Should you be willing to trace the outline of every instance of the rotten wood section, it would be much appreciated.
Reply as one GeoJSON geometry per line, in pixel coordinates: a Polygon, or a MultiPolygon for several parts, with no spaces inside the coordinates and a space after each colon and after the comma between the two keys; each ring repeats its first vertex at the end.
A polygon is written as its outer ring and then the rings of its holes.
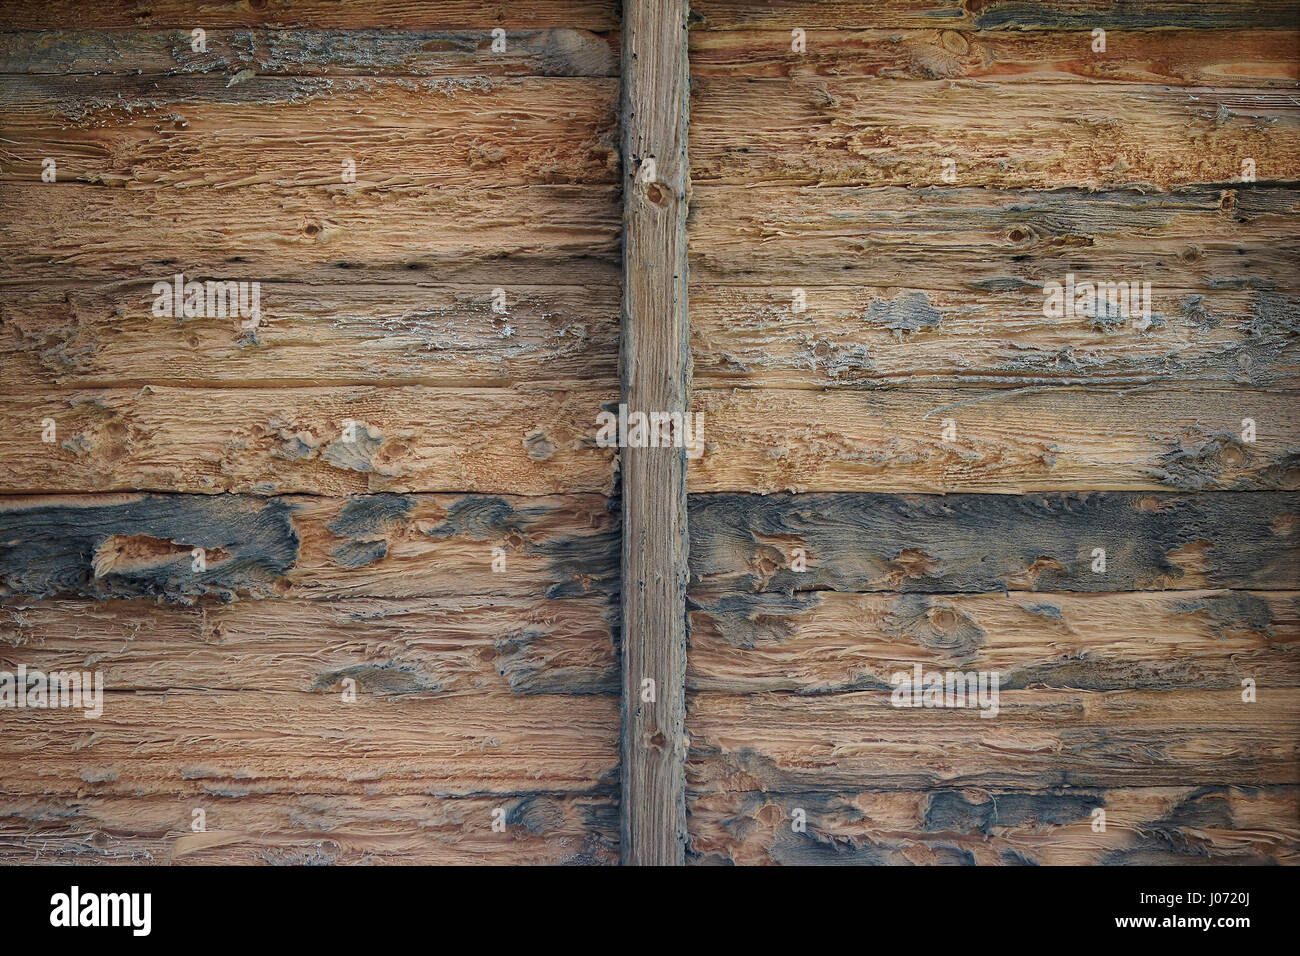
{"type": "Polygon", "coordinates": [[[823,392],[778,389],[700,390],[694,396],[695,409],[704,415],[706,452],[692,463],[689,486],[692,492],[749,491],[991,492],[1008,494],[1072,490],[1292,490],[1300,488],[1300,419],[1296,417],[1294,392],[1239,389],[1073,389],[1046,387],[991,391],[902,389],[867,392],[841,389],[823,392]]]}
{"type": "Polygon", "coordinates": [[[303,0],[223,0],[205,3],[197,14],[193,0],[162,0],[143,8],[134,0],[104,0],[89,6],[78,0],[21,0],[6,5],[0,16],[0,30],[35,30],[64,29],[74,24],[81,29],[137,30],[144,29],[241,28],[266,26],[280,28],[442,30],[481,28],[487,35],[494,26],[508,30],[532,30],[548,28],[573,28],[601,32],[618,27],[617,0],[526,0],[504,4],[485,4],[479,0],[440,0],[432,5],[424,0],[303,0]]]}
{"type": "Polygon", "coordinates": [[[819,695],[692,693],[688,699],[688,725],[692,742],[687,776],[692,792],[1008,787],[1012,788],[1295,784],[1300,763],[1300,689],[1267,687],[1247,704],[1240,686],[1228,689],[1094,691],[1050,688],[999,691],[996,718],[985,720],[979,707],[907,709],[893,706],[889,690],[819,695]]]}
{"type": "Polygon", "coordinates": [[[810,791],[794,793],[737,792],[702,795],[691,800],[691,862],[706,865],[1195,865],[1199,864],[1294,865],[1300,862],[1300,831],[1293,811],[1300,800],[1300,788],[1293,786],[1245,787],[1175,787],[1155,788],[1073,788],[1035,791],[988,789],[913,791],[810,791]],[[805,812],[806,830],[797,833],[791,826],[795,809],[805,812]],[[1102,832],[1093,829],[1098,809],[1105,812],[1107,826],[1102,832]]]}
{"type": "Polygon", "coordinates": [[[188,794],[95,795],[87,794],[0,795],[0,859],[8,864],[283,865],[581,865],[612,864],[617,861],[618,807],[612,784],[585,792],[539,792],[504,795],[449,796],[374,794],[242,794],[198,787],[188,794]],[[194,809],[204,810],[207,833],[191,832],[194,809]],[[505,832],[492,832],[493,812],[504,810],[505,832]]]}
{"type": "Polygon", "coordinates": [[[1300,591],[1213,591],[1137,593],[869,594],[803,591],[792,595],[693,592],[688,686],[693,689],[751,693],[778,691],[812,694],[891,688],[890,677],[920,662],[927,669],[999,671],[1001,689],[1041,687],[1101,690],[1122,689],[1235,688],[1245,675],[1268,687],[1300,686],[1300,591]]]}
{"type": "Polygon", "coordinates": [[[7,288],[0,310],[0,391],[10,395],[92,387],[138,388],[151,383],[194,388],[353,385],[422,385],[452,388],[528,385],[557,387],[616,381],[620,303],[617,282],[582,285],[517,285],[510,281],[510,269],[503,269],[497,286],[433,282],[393,284],[262,282],[263,319],[255,330],[245,329],[237,316],[177,318],[152,315],[151,282],[59,283],[7,288]],[[494,287],[507,293],[503,312],[494,311],[494,287]]]}
{"type": "Polygon", "coordinates": [[[222,73],[233,76],[248,70],[257,75],[463,76],[476,78],[506,76],[618,76],[617,34],[561,27],[541,30],[509,30],[505,52],[492,51],[493,37],[488,30],[429,30],[207,29],[204,49],[196,51],[189,31],[130,30],[106,31],[61,29],[0,33],[0,73],[33,74],[222,73]]]}
{"type": "Polygon", "coordinates": [[[59,183],[82,182],[139,189],[156,186],[220,188],[212,199],[232,204],[230,188],[269,183],[278,187],[328,186],[347,193],[420,187],[443,191],[536,184],[614,184],[618,168],[617,125],[618,80],[614,78],[338,77],[97,75],[93,76],[0,76],[0,111],[4,112],[8,151],[3,180],[40,183],[44,162],[55,161],[59,183]],[[342,163],[351,159],[355,181],[344,188],[342,163]]]}
{"type": "MultiPolygon", "coordinates": [[[[444,603],[477,598],[525,611],[541,598],[610,598],[618,592],[619,517],[605,497],[592,495],[517,498],[499,495],[371,495],[347,498],[122,494],[0,498],[0,597],[13,598],[151,599],[186,606],[207,598],[227,602],[242,598],[387,599],[440,598],[444,603]],[[204,569],[194,570],[193,548],[205,549],[204,569]],[[492,570],[497,557],[504,558],[504,572],[492,570]]],[[[395,613],[415,605],[394,604],[395,613]]]]}
{"type": "Polygon", "coordinates": [[[788,596],[813,591],[868,592],[1129,591],[1221,589],[1300,590],[1300,565],[1293,558],[1300,526],[1300,494],[1260,492],[1247,494],[1162,494],[1110,493],[912,496],[878,494],[710,495],[690,497],[692,589],[710,592],[774,592],[788,596]],[[1105,573],[1092,572],[1095,548],[1107,549],[1105,573]],[[804,549],[806,571],[793,570],[794,548],[804,549]]]}
{"type": "Polygon", "coordinates": [[[691,5],[696,30],[761,28],[788,32],[794,28],[851,30],[873,28],[913,28],[934,29],[938,24],[951,29],[1091,31],[1094,27],[1123,30],[1147,29],[1218,30],[1246,27],[1294,28],[1300,13],[1300,4],[1293,0],[1254,0],[1249,4],[1228,0],[1146,0],[1138,4],[1115,0],[1054,0],[1050,3],[1026,3],[1019,0],[819,0],[814,4],[804,0],[697,0],[691,5]]]}
{"type": "MultiPolygon", "coordinates": [[[[685,416],[691,405],[686,226],[690,174],[687,150],[690,82],[687,49],[688,3],[684,0],[628,0],[623,6],[623,112],[624,264],[621,372],[623,401],[631,412],[685,416]]],[[[687,544],[686,449],[679,447],[624,447],[620,461],[624,535],[622,553],[622,862],[632,865],[678,865],[685,861],[686,825],[684,765],[686,752],[685,709],[687,544]]]]}
{"type": "Polygon", "coordinates": [[[614,451],[594,445],[595,418],[604,403],[617,404],[615,392],[400,386],[186,389],[146,385],[140,388],[72,391],[54,395],[18,395],[0,401],[0,455],[7,461],[0,488],[5,493],[157,490],[202,493],[235,492],[343,495],[369,492],[470,491],[509,495],[614,491],[614,451]],[[40,440],[46,419],[56,422],[55,443],[40,440]]]}
{"type": "Polygon", "coordinates": [[[1295,59],[1300,37],[1293,29],[1191,31],[1187,30],[1107,30],[1107,49],[1095,51],[1090,33],[1037,30],[970,32],[929,24],[926,29],[844,30],[805,28],[805,50],[792,51],[790,30],[712,30],[697,28],[691,32],[691,67],[693,77],[878,77],[884,79],[985,79],[1002,83],[1081,80],[1207,87],[1294,87],[1300,80],[1300,63],[1295,59]]]}
{"type": "Polygon", "coordinates": [[[1058,189],[1172,188],[1205,183],[1240,183],[1244,158],[1254,159],[1258,181],[1290,182],[1300,179],[1300,123],[1293,90],[1175,90],[1168,87],[1066,83],[1007,84],[954,80],[933,81],[829,78],[789,79],[695,79],[692,103],[692,179],[696,185],[738,184],[748,187],[765,184],[927,187],[951,182],[967,187],[1058,189]],[[952,160],[951,179],[944,179],[944,160],[952,160]]]}
{"type": "Polygon", "coordinates": [[[1152,288],[1150,322],[1105,312],[1068,318],[1045,317],[1043,292],[1035,287],[958,291],[839,285],[806,288],[801,311],[796,312],[791,289],[777,286],[697,284],[691,290],[692,346],[696,387],[859,388],[940,386],[1021,387],[1032,385],[1123,385],[1212,383],[1294,389],[1300,386],[1300,297],[1261,288],[1152,288]]]}

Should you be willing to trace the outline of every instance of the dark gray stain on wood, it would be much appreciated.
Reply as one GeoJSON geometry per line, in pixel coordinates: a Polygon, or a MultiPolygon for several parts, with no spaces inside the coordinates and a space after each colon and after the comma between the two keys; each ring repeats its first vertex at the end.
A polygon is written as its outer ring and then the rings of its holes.
{"type": "Polygon", "coordinates": [[[274,585],[297,561],[300,540],[290,520],[292,506],[284,500],[224,495],[144,495],[121,502],[76,505],[62,503],[35,506],[0,502],[0,593],[30,596],[71,595],[100,598],[151,596],[186,604],[205,594],[231,601],[238,593],[261,597],[274,593],[274,585]],[[205,571],[192,571],[192,548],[208,551],[205,571]]]}
{"type": "Polygon", "coordinates": [[[1229,494],[1123,493],[1003,495],[776,494],[768,496],[733,494],[693,495],[690,501],[692,583],[698,585],[790,594],[820,590],[857,591],[978,592],[1013,590],[1113,591],[1190,587],[1286,589],[1300,587],[1300,562],[1295,561],[1300,495],[1284,492],[1229,494]],[[789,553],[796,546],[807,551],[807,572],[792,571],[789,553]],[[1106,549],[1106,573],[1092,573],[1093,550],[1106,549]]]}
{"type": "Polygon", "coordinates": [[[997,793],[974,799],[959,791],[940,790],[930,794],[925,819],[925,829],[929,831],[950,831],[964,834],[973,832],[988,835],[994,827],[1032,827],[1059,826],[1089,818],[1093,809],[1106,804],[1099,792],[1057,791],[997,793]]]}
{"type": "Polygon", "coordinates": [[[962,17],[965,7],[975,11],[974,24],[980,30],[1016,29],[1042,29],[1091,30],[1095,28],[1138,30],[1176,27],[1187,29],[1222,29],[1242,26],[1265,27],[1293,27],[1300,15],[1300,8],[1288,3],[1264,4],[1246,4],[1234,2],[1198,2],[1194,4],[1180,4],[1119,1],[1100,9],[1090,4],[1083,9],[1063,10],[1047,4],[1016,0],[1005,2],[963,4],[951,13],[962,17]]]}

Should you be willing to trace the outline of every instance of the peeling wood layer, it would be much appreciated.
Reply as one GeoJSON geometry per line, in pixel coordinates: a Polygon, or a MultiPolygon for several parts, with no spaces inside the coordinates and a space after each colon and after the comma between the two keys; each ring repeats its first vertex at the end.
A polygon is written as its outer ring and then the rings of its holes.
{"type": "Polygon", "coordinates": [[[114,693],[108,688],[100,718],[87,722],[81,711],[17,709],[5,713],[6,733],[0,737],[0,758],[7,770],[1,790],[7,799],[74,792],[82,796],[304,794],[460,795],[583,791],[618,780],[618,702],[609,695],[420,696],[378,697],[358,692],[356,702],[344,703],[341,694],[172,690],[165,693],[114,693]]]}
{"type": "Polygon", "coordinates": [[[0,794],[0,860],[8,864],[275,865],[588,865],[617,863],[618,809],[611,787],[584,793],[546,792],[459,797],[376,794],[227,795],[196,790],[187,794],[144,794],[128,796],[72,794],[29,796],[0,794]],[[204,810],[208,832],[191,832],[195,808],[204,810]],[[504,810],[505,832],[492,832],[493,811],[504,810]]]}
{"type": "Polygon", "coordinates": [[[1269,687],[1300,687],[1300,592],[1183,591],[1146,593],[862,594],[822,591],[791,594],[700,593],[694,591],[688,681],[691,689],[752,693],[779,691],[811,694],[892,688],[891,676],[920,662],[926,670],[999,671],[1001,689],[1039,688],[1176,690],[1182,688],[1239,688],[1245,676],[1269,687]]]}
{"type": "Polygon", "coordinates": [[[328,75],[403,76],[618,76],[617,35],[563,27],[539,30],[509,30],[506,53],[491,51],[493,37],[488,30],[431,30],[207,29],[205,50],[194,50],[190,32],[186,29],[107,31],[52,29],[38,32],[0,33],[0,73],[29,74],[225,73],[232,76],[247,69],[260,76],[328,75]]]}
{"type": "Polygon", "coordinates": [[[234,492],[346,495],[367,492],[472,491],[495,493],[612,492],[614,468],[612,450],[595,446],[596,417],[605,402],[617,402],[612,392],[426,388],[418,386],[256,389],[185,389],[145,386],[137,390],[116,389],[68,392],[58,396],[12,396],[0,401],[0,452],[8,462],[0,486],[4,493],[159,490],[203,493],[234,492]],[[55,420],[57,443],[43,443],[41,435],[45,419],[55,420]]]}
{"type": "Polygon", "coordinates": [[[976,708],[910,709],[892,707],[889,690],[821,695],[691,693],[686,724],[693,744],[687,766],[688,784],[694,792],[829,790],[868,788],[1005,787],[1012,788],[1295,784],[1300,763],[1300,689],[1261,687],[1255,703],[1244,703],[1240,687],[1226,690],[1122,691],[1102,692],[1043,688],[1001,691],[998,717],[984,720],[976,708]]]}
{"type": "Polygon", "coordinates": [[[10,395],[90,387],[139,387],[150,383],[189,387],[238,386],[246,387],[403,384],[448,387],[563,386],[617,380],[619,292],[616,284],[603,283],[581,286],[512,284],[510,271],[503,268],[498,286],[441,283],[365,284],[262,283],[263,318],[255,330],[244,329],[239,316],[175,318],[154,316],[150,280],[104,284],[52,283],[7,289],[0,305],[0,390],[10,395]],[[494,287],[506,292],[505,312],[494,312],[494,287]]]}
{"type": "Polygon", "coordinates": [[[803,311],[795,313],[790,287],[700,284],[691,288],[692,345],[696,386],[825,387],[869,388],[934,386],[1121,385],[1204,382],[1297,389],[1300,385],[1300,298],[1264,288],[1152,289],[1150,322],[1105,312],[1068,318],[1045,317],[1043,292],[1036,287],[958,291],[859,286],[806,288],[803,311]]]}
{"type": "Polygon", "coordinates": [[[770,187],[757,202],[754,192],[739,186],[696,187],[691,212],[691,269],[694,280],[738,284],[778,283],[786,287],[869,285],[944,290],[975,295],[984,291],[1040,287],[1047,281],[1065,282],[1068,272],[1093,281],[1149,281],[1154,289],[1260,288],[1294,293],[1300,272],[1296,241],[1300,194],[1291,189],[1246,187],[1184,190],[1170,194],[1115,191],[960,189],[770,187]]]}
{"type": "Polygon", "coordinates": [[[1293,393],[1246,390],[1068,390],[1062,389],[826,391],[768,389],[697,390],[693,407],[703,415],[706,451],[692,463],[688,482],[691,492],[756,491],[994,492],[1012,494],[1060,490],[1292,490],[1300,488],[1300,425],[1293,393]],[[1256,423],[1255,441],[1245,440],[1248,419],[1256,423]]]}
{"type": "MultiPolygon", "coordinates": [[[[309,185],[342,187],[342,162],[355,162],[355,193],[371,188],[430,187],[446,190],[539,184],[614,184],[619,161],[616,139],[618,83],[614,78],[518,78],[454,77],[410,78],[336,77],[113,76],[0,76],[0,110],[5,114],[7,158],[2,178],[7,182],[40,182],[44,161],[56,161],[59,183],[84,182],[137,189],[158,186],[233,188],[262,183],[287,188],[309,185]]],[[[220,194],[228,205],[238,201],[229,192],[220,194]]]]}
{"type": "Polygon", "coordinates": [[[1002,84],[954,80],[808,79],[698,79],[694,83],[692,106],[692,177],[697,185],[764,184],[942,187],[945,157],[954,160],[953,181],[963,186],[1047,189],[1175,188],[1194,184],[1239,182],[1244,158],[1254,159],[1259,181],[1300,181],[1300,120],[1293,91],[1195,89],[1184,91],[1152,86],[1104,86],[1070,83],[1002,84]]]}
{"type": "Polygon", "coordinates": [[[1300,564],[1294,560],[1300,495],[1259,492],[1248,494],[1173,494],[1091,493],[1013,496],[995,495],[904,496],[877,494],[739,495],[695,495],[690,500],[692,582],[694,590],[796,593],[814,591],[996,592],[1001,591],[1107,591],[1224,588],[1300,590],[1300,564]],[[1105,574],[1092,573],[1095,547],[1107,551],[1105,574]],[[807,571],[792,570],[794,548],[805,550],[807,571]]]}
{"type": "Polygon", "coordinates": [[[852,30],[810,29],[803,25],[810,13],[816,15],[817,5],[807,5],[792,19],[806,31],[806,50],[792,52],[790,29],[744,30],[693,29],[691,36],[691,70],[695,77],[870,77],[919,80],[970,79],[1022,82],[1088,80],[1121,83],[1153,83],[1183,86],[1290,88],[1300,83],[1300,67],[1296,55],[1300,40],[1294,29],[1135,32],[1109,29],[1107,50],[1094,51],[1089,33],[1032,30],[968,32],[962,27],[946,30],[940,22],[903,30],[852,30]]]}
{"type": "Polygon", "coordinates": [[[691,800],[691,862],[704,865],[1245,865],[1300,864],[1300,829],[1293,814],[1300,792],[1295,786],[1247,787],[1192,787],[1087,789],[1075,788],[1032,791],[981,789],[888,792],[857,790],[769,794],[754,792],[707,794],[691,800]],[[796,808],[806,813],[806,831],[797,833],[790,825],[796,808]],[[1093,831],[1095,811],[1104,810],[1108,826],[1102,832],[1093,831]]]}
{"type": "Polygon", "coordinates": [[[372,495],[344,499],[135,494],[110,496],[46,496],[0,499],[0,597],[146,598],[189,605],[205,597],[222,601],[279,596],[320,599],[365,598],[498,598],[510,606],[525,606],[538,599],[618,594],[618,511],[601,496],[517,498],[495,495],[372,495]],[[208,551],[203,571],[194,571],[193,548],[208,551]],[[500,548],[506,572],[493,572],[494,548],[500,548]]]}

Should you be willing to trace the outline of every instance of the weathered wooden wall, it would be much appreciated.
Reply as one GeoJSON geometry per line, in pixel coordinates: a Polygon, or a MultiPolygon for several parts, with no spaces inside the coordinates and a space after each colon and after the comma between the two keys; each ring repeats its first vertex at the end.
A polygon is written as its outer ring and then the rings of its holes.
{"type": "Polygon", "coordinates": [[[1300,561],[1300,416],[1296,409],[1300,142],[1298,5],[1293,2],[831,2],[696,0],[691,38],[691,309],[696,408],[705,414],[706,453],[689,470],[692,590],[688,688],[690,860],[701,863],[1099,863],[1300,862],[1300,561]],[[920,663],[928,670],[1000,671],[1001,713],[891,707],[891,675],[920,663]],[[1143,327],[1115,316],[1045,318],[1043,284],[1078,279],[1152,282],[1153,320],[1143,327]],[[1092,573],[1093,548],[1107,549],[1106,573],[1092,573]],[[1257,681],[1257,703],[1243,703],[1243,678],[1257,681]],[[1256,182],[1241,182],[1244,158],[1256,161],[1256,182]],[[1095,27],[1106,29],[1106,52],[1092,51],[1095,27]],[[806,31],[806,52],[791,51],[793,30],[806,31]],[[805,290],[807,311],[792,311],[794,288],[805,290]],[[1245,418],[1257,422],[1256,441],[1241,438],[1245,418]]]}
{"type": "Polygon", "coordinates": [[[613,862],[618,859],[618,522],[613,453],[590,440],[601,403],[617,400],[620,244],[618,22],[614,0],[530,0],[520,3],[81,3],[6,3],[0,16],[0,222],[0,669],[100,669],[108,698],[97,722],[71,710],[0,710],[0,860],[7,862],[613,862]],[[263,324],[247,331],[237,318],[156,318],[150,285],[179,271],[196,280],[260,280],[263,324]],[[206,571],[191,571],[191,548],[207,549],[206,571]],[[207,833],[191,832],[193,810],[206,810],[207,833]],[[507,52],[492,52],[494,27],[506,30],[507,52]],[[41,442],[45,418],[57,422],[57,442],[41,442]],[[206,30],[206,52],[191,49],[192,29],[206,30]],[[44,159],[56,162],[57,183],[41,181],[44,159]],[[506,313],[492,311],[494,288],[506,291],[506,313]],[[357,702],[343,702],[344,680],[357,682],[357,702]],[[493,548],[505,550],[505,571],[493,573],[493,548]],[[505,809],[505,833],[492,830],[495,809],[505,809]],[[341,179],[346,159],[355,160],[355,183],[341,179]]]}

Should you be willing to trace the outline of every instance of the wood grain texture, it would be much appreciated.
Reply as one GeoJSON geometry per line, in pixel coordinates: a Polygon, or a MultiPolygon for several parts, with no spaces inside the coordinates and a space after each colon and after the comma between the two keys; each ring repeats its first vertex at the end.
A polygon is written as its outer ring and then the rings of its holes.
{"type": "Polygon", "coordinates": [[[705,454],[691,462],[689,486],[692,492],[757,491],[995,492],[1013,494],[1054,490],[1291,490],[1300,488],[1300,425],[1294,393],[1245,390],[1090,390],[1045,388],[1017,390],[889,390],[873,392],[759,389],[696,391],[695,408],[704,416],[705,454]],[[1253,442],[1243,441],[1244,420],[1265,423],[1253,442]],[[944,421],[954,422],[956,431],[944,439],[944,421]]]}
{"type": "Polygon", "coordinates": [[[1150,281],[1154,292],[1166,289],[1262,288],[1290,292],[1297,288],[1296,218],[1299,193],[1283,188],[1192,189],[1171,193],[942,189],[773,187],[762,190],[761,201],[745,187],[700,187],[694,191],[690,234],[692,275],[701,281],[811,288],[821,285],[871,285],[966,292],[1041,287],[1048,281],[1064,282],[1069,271],[1094,281],[1150,281]]]}
{"type": "Polygon", "coordinates": [[[1263,865],[1300,863],[1300,832],[1294,813],[1300,794],[1296,786],[1245,787],[1198,787],[1084,789],[1076,788],[1029,791],[986,789],[915,791],[815,791],[771,794],[752,792],[707,794],[691,800],[691,862],[704,865],[1195,865],[1263,865]],[[792,812],[802,808],[808,821],[805,833],[791,830],[792,812]],[[1093,811],[1106,812],[1106,831],[1093,832],[1093,811]]]}
{"type": "Polygon", "coordinates": [[[1122,385],[1213,383],[1295,389],[1300,383],[1300,298],[1266,289],[1153,289],[1149,325],[1107,314],[1066,318],[1045,318],[1043,291],[1033,287],[956,291],[859,286],[822,286],[805,289],[805,311],[793,312],[792,289],[777,286],[696,284],[691,291],[692,345],[696,387],[872,388],[933,386],[1122,385]]]}
{"type": "Polygon", "coordinates": [[[1052,687],[1098,690],[1132,689],[1239,688],[1244,676],[1270,687],[1300,687],[1300,592],[1181,591],[1177,592],[1080,594],[1043,592],[970,595],[802,593],[791,595],[693,592],[688,685],[692,689],[750,693],[780,691],[811,694],[889,688],[891,676],[919,662],[928,670],[999,671],[1001,689],[1052,687]]]}
{"type": "Polygon", "coordinates": [[[1294,27],[1300,7],[1294,0],[1259,0],[1246,4],[1223,0],[1147,0],[1135,4],[1121,0],[1052,0],[1046,3],[1027,3],[1016,0],[819,0],[815,4],[802,0],[698,0],[691,8],[699,29],[763,28],[789,30],[795,27],[849,29],[915,27],[932,29],[937,25],[952,28],[1022,30],[1026,29],[1089,30],[1099,26],[1109,29],[1221,29],[1247,26],[1270,27],[1294,27]]]}
{"type": "MultiPolygon", "coordinates": [[[[686,226],[690,173],[687,151],[690,84],[687,47],[689,4],[683,0],[628,0],[623,7],[623,109],[624,267],[621,372],[623,401],[632,412],[684,415],[689,410],[691,393],[686,226]]],[[[686,841],[684,695],[686,656],[685,596],[687,579],[686,452],[684,447],[624,447],[620,460],[624,534],[622,554],[622,861],[630,865],[681,865],[686,841]]]]}
{"type": "Polygon", "coordinates": [[[878,494],[739,495],[691,495],[691,580],[695,590],[795,593],[818,591],[942,593],[946,592],[1188,590],[1211,588],[1300,590],[1300,564],[1294,560],[1300,495],[1259,492],[1247,494],[1174,494],[1092,493],[1014,496],[994,495],[901,496],[878,494]],[[1093,548],[1107,549],[1106,572],[1092,573],[1093,548]],[[792,570],[793,548],[805,549],[807,571],[792,570]]]}
{"type": "Polygon", "coordinates": [[[890,186],[923,187],[944,185],[944,159],[954,160],[956,185],[1044,189],[1176,188],[1197,183],[1240,183],[1243,159],[1255,159],[1258,180],[1286,182],[1300,179],[1300,123],[1293,90],[1172,90],[1167,87],[1087,85],[1075,83],[1000,84],[984,81],[817,78],[806,79],[696,78],[692,98],[692,180],[698,185],[735,184],[750,187],[765,184],[890,186]]]}
{"type": "Polygon", "coordinates": [[[568,27],[599,31],[613,29],[617,23],[617,4],[612,0],[527,0],[505,3],[484,3],[479,0],[441,0],[433,5],[419,0],[350,0],[346,3],[325,0],[206,0],[197,10],[194,0],[170,0],[142,5],[132,0],[102,0],[88,7],[79,0],[17,0],[6,5],[0,16],[0,30],[40,30],[76,27],[121,30],[174,28],[188,30],[194,27],[221,28],[265,26],[326,29],[450,29],[503,27],[508,30],[568,27]]]}
{"type": "Polygon", "coordinates": [[[1122,691],[1104,692],[1042,688],[1001,691],[998,716],[985,720],[976,708],[928,709],[894,708],[888,690],[822,695],[692,693],[688,698],[687,726],[693,743],[686,773],[692,791],[772,791],[874,788],[983,787],[1039,788],[1052,787],[1181,786],[1295,784],[1300,761],[1300,689],[1260,687],[1256,703],[1244,703],[1240,687],[1226,690],[1122,691]]]}
{"type": "Polygon", "coordinates": [[[790,30],[693,30],[691,34],[691,69],[694,77],[736,76],[757,77],[876,77],[890,79],[988,79],[1000,82],[1097,81],[1216,87],[1294,87],[1300,80],[1296,52],[1300,39],[1294,30],[1108,30],[1106,51],[1093,51],[1091,33],[1039,30],[970,32],[931,24],[925,29],[806,30],[806,50],[792,52],[790,30]]]}
{"type": "Polygon", "coordinates": [[[356,180],[351,189],[421,187],[443,190],[529,184],[614,183],[618,162],[616,141],[618,81],[612,78],[342,77],[85,75],[0,77],[0,107],[6,119],[5,181],[40,183],[44,161],[55,160],[60,183],[85,182],[139,189],[151,186],[214,187],[229,205],[241,204],[232,188],[265,183],[285,188],[310,185],[343,187],[342,162],[353,160],[356,180]]]}
{"type": "Polygon", "coordinates": [[[492,36],[488,30],[429,30],[207,29],[205,50],[195,51],[189,30],[121,30],[58,29],[0,33],[0,73],[33,74],[221,73],[233,76],[247,69],[258,75],[521,76],[618,76],[617,35],[563,27],[539,30],[510,30],[505,54],[491,51],[492,36]]]}
{"type": "Polygon", "coordinates": [[[348,498],[122,494],[0,498],[0,595],[7,597],[76,597],[96,600],[145,598],[173,604],[192,604],[205,598],[227,602],[280,596],[313,599],[378,598],[497,599],[503,607],[526,608],[540,598],[616,596],[618,589],[619,516],[603,496],[517,497],[494,495],[372,495],[348,498]],[[207,551],[205,570],[195,573],[190,551],[197,546],[207,551]],[[494,548],[502,549],[505,571],[493,572],[494,548]]]}
{"type": "Polygon", "coordinates": [[[165,691],[172,688],[239,691],[342,693],[344,679],[354,680],[357,692],[379,697],[460,695],[476,701],[490,696],[617,693],[618,683],[611,605],[603,596],[557,600],[466,596],[438,599],[275,600],[168,607],[142,601],[10,600],[0,601],[0,669],[14,673],[19,665],[44,672],[96,669],[113,691],[165,691]]]}
{"type": "Polygon", "coordinates": [[[284,794],[213,795],[196,786],[189,794],[92,795],[88,794],[0,795],[0,860],[7,864],[278,865],[593,865],[617,862],[617,804],[609,787],[586,793],[535,792],[510,795],[443,796],[372,794],[284,794]],[[194,809],[205,810],[207,833],[191,832],[194,809]],[[505,810],[505,832],[491,832],[493,810],[505,810]]]}
{"type": "Polygon", "coordinates": [[[0,402],[0,451],[7,463],[0,485],[5,493],[156,490],[207,493],[227,492],[345,494],[382,491],[474,491],[527,494],[613,490],[612,450],[595,446],[596,415],[616,395],[594,391],[534,392],[481,388],[374,387],[253,389],[182,389],[148,386],[138,388],[66,392],[56,397],[14,396],[0,402]],[[41,441],[42,420],[55,420],[57,444],[41,441]]]}
{"type": "Polygon", "coordinates": [[[0,304],[0,389],[9,394],[38,392],[47,396],[61,388],[138,387],[149,384],[203,388],[227,386],[424,385],[450,388],[613,383],[617,380],[619,293],[616,282],[581,286],[512,284],[505,269],[497,285],[426,283],[262,283],[263,316],[256,330],[243,329],[240,318],[197,317],[180,319],[153,316],[151,282],[57,283],[9,288],[0,304]],[[500,287],[506,294],[505,313],[493,312],[493,291],[500,287]]]}
{"type": "Polygon", "coordinates": [[[616,779],[618,756],[618,704],[608,695],[419,696],[377,697],[358,692],[356,702],[344,703],[341,694],[170,690],[165,693],[115,693],[106,688],[102,717],[90,721],[80,710],[21,708],[5,713],[6,732],[0,739],[0,756],[7,769],[2,791],[9,797],[67,793],[71,784],[83,795],[188,794],[310,794],[461,795],[584,790],[616,779]]]}
{"type": "MultiPolygon", "coordinates": [[[[137,278],[160,282],[179,272],[200,280],[408,281],[431,276],[437,281],[479,281],[495,288],[505,278],[520,284],[616,283],[619,237],[618,188],[589,186],[532,186],[440,191],[411,186],[374,190],[361,185],[287,188],[266,184],[231,192],[209,189],[155,189],[147,191],[63,183],[11,185],[0,191],[0,217],[9,227],[0,234],[0,281],[119,280],[137,278]]],[[[262,303],[272,317],[274,302],[262,303]]]]}

